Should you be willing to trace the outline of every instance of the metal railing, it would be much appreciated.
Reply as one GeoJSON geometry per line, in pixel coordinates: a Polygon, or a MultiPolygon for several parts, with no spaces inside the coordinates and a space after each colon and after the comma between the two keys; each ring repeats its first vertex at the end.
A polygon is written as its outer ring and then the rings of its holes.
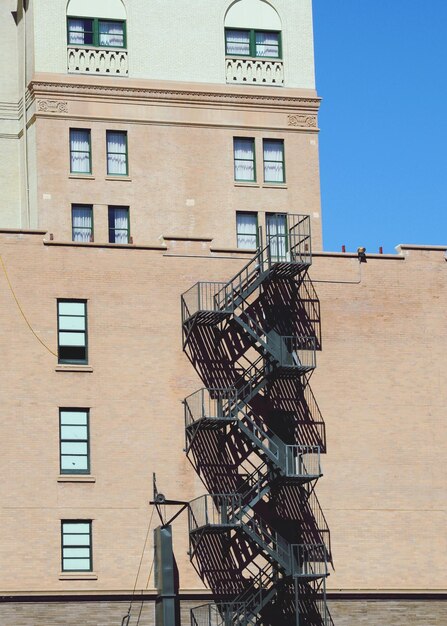
{"type": "Polygon", "coordinates": [[[187,428],[199,420],[204,418],[213,420],[234,420],[237,414],[237,393],[235,389],[215,388],[202,388],[184,399],[185,413],[185,426],[187,428]]]}
{"type": "Polygon", "coordinates": [[[190,533],[200,528],[212,526],[216,527],[221,526],[236,526],[240,524],[240,520],[236,516],[236,512],[240,510],[241,506],[241,496],[238,494],[207,494],[197,498],[190,502],[188,511],[189,521],[189,529],[190,533]]]}
{"type": "Polygon", "coordinates": [[[246,616],[247,618],[246,608],[244,603],[221,603],[217,604],[205,604],[191,609],[190,613],[191,619],[191,626],[238,626],[247,623],[246,616]]]}
{"type": "Polygon", "coordinates": [[[292,574],[294,577],[309,578],[320,578],[328,576],[327,559],[327,552],[324,544],[294,544],[291,546],[292,558],[292,574]]]}
{"type": "Polygon", "coordinates": [[[218,292],[216,298],[220,310],[229,310],[234,311],[238,304],[240,298],[247,297],[247,291],[256,284],[256,280],[265,269],[265,249],[258,249],[256,254],[231,280],[224,284],[218,292]]]}
{"type": "Polygon", "coordinates": [[[218,301],[215,297],[219,294],[226,283],[214,281],[201,281],[192,286],[190,289],[183,293],[181,297],[182,309],[182,324],[192,317],[199,311],[216,312],[226,312],[227,310],[219,306],[218,301]]]}
{"type": "Polygon", "coordinates": [[[285,445],[286,455],[286,477],[318,478],[322,475],[320,459],[320,448],[316,446],[290,445],[285,445]]]}
{"type": "Polygon", "coordinates": [[[280,336],[280,367],[291,368],[306,372],[316,368],[316,342],[315,337],[291,336],[280,336]]]}

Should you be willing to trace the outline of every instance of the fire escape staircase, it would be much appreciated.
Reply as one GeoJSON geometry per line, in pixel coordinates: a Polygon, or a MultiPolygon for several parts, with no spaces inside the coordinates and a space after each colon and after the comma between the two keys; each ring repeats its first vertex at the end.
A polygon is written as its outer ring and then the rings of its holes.
{"type": "MultiPolygon", "coordinates": [[[[238,594],[228,601],[204,605],[191,611],[191,626],[254,626],[263,624],[263,611],[278,602],[278,589],[294,580],[295,585],[323,580],[327,577],[330,548],[325,541],[295,544],[289,542],[262,516],[275,485],[297,485],[311,495],[316,481],[321,477],[320,446],[287,443],[266,424],[255,408],[257,398],[266,395],[271,378],[284,376],[305,377],[315,369],[316,340],[314,336],[281,335],[262,311],[254,312],[254,305],[270,281],[291,280],[306,273],[311,263],[309,216],[295,216],[286,236],[276,240],[272,237],[228,283],[200,282],[182,295],[183,348],[187,353],[194,338],[204,327],[218,328],[221,338],[228,331],[241,333],[247,346],[242,359],[236,359],[232,367],[232,381],[221,387],[205,387],[185,398],[186,453],[193,449],[199,434],[209,431],[228,432],[235,429],[243,443],[247,460],[255,469],[242,476],[233,493],[211,493],[191,501],[189,509],[190,555],[192,562],[196,557],[205,536],[216,535],[241,537],[250,548],[245,567],[245,584],[238,594]]],[[[333,623],[325,608],[318,625],[328,626],[333,623]]]]}

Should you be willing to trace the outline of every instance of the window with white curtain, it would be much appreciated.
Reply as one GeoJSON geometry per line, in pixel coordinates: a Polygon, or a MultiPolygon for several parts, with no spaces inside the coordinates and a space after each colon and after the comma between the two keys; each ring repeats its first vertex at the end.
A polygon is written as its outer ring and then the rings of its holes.
{"type": "Polygon", "coordinates": [[[92,561],[92,520],[61,520],[61,527],[62,559],[62,572],[87,572],[92,571],[93,564],[92,561]]]}
{"type": "Polygon", "coordinates": [[[127,131],[107,131],[106,135],[107,149],[107,173],[110,175],[128,175],[127,141],[127,131]]]}
{"type": "Polygon", "coordinates": [[[93,241],[93,209],[92,205],[72,205],[72,240],[76,242],[89,242],[93,241]]]}
{"type": "Polygon", "coordinates": [[[125,21],[108,20],[103,20],[96,18],[91,18],[69,17],[67,20],[67,39],[69,45],[84,46],[82,45],[97,47],[107,47],[126,48],[126,25],[125,21]]]}
{"type": "Polygon", "coordinates": [[[246,181],[253,182],[256,180],[255,161],[255,140],[252,138],[234,138],[234,179],[237,181],[246,181]]]}
{"type": "Polygon", "coordinates": [[[258,218],[257,213],[243,212],[236,212],[236,219],[237,247],[243,249],[256,249],[258,244],[258,218]]]}
{"type": "Polygon", "coordinates": [[[91,131],[88,129],[70,129],[70,169],[71,173],[79,173],[90,174],[92,170],[91,167],[91,131]]]}
{"type": "Polygon", "coordinates": [[[129,243],[130,228],[129,227],[129,207],[110,206],[108,210],[109,232],[109,243],[125,244],[129,243]]]}
{"type": "Polygon", "coordinates": [[[68,18],[67,26],[68,34],[68,45],[93,45],[94,39],[93,19],[79,18],[68,18]]]}
{"type": "Polygon", "coordinates": [[[263,139],[263,146],[264,168],[264,182],[279,183],[285,182],[284,146],[284,141],[277,139],[263,139]]]}
{"type": "Polygon", "coordinates": [[[283,261],[288,260],[289,241],[287,223],[287,214],[276,213],[272,214],[266,214],[266,225],[267,237],[270,247],[271,258],[277,261],[283,261]]]}
{"type": "Polygon", "coordinates": [[[229,56],[244,56],[255,57],[276,58],[280,59],[282,55],[281,44],[281,33],[277,31],[263,31],[251,29],[239,29],[225,28],[226,54],[229,56]]]}
{"type": "Polygon", "coordinates": [[[87,363],[87,304],[85,300],[57,300],[58,320],[58,357],[59,363],[87,363]]]}

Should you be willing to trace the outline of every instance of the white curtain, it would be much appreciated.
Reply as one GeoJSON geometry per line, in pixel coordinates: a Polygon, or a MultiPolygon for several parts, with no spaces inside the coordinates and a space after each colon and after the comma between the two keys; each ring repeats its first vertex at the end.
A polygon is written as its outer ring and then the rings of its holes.
{"type": "Polygon", "coordinates": [[[257,229],[257,216],[252,214],[244,213],[237,213],[237,247],[244,249],[255,249],[257,245],[257,239],[256,235],[257,229]]]}
{"type": "Polygon", "coordinates": [[[81,45],[85,44],[84,25],[84,20],[79,19],[75,19],[69,18],[69,44],[77,45],[81,45]]]}
{"type": "Polygon", "coordinates": [[[256,57],[279,57],[279,33],[256,32],[256,57]]]}
{"type": "Polygon", "coordinates": [[[264,178],[265,182],[284,182],[283,150],[283,143],[275,141],[264,141],[264,178]]]}
{"type": "Polygon", "coordinates": [[[287,220],[286,215],[267,215],[267,233],[270,245],[271,256],[279,260],[285,260],[287,256],[287,220]]]}
{"type": "Polygon", "coordinates": [[[242,55],[246,56],[250,55],[250,43],[249,32],[247,31],[228,30],[226,33],[226,53],[229,55],[242,55]]]}
{"type": "Polygon", "coordinates": [[[87,242],[91,241],[92,231],[92,209],[88,207],[73,207],[72,212],[73,237],[73,241],[83,242],[87,242]]]}
{"type": "Polygon", "coordinates": [[[70,132],[70,141],[71,163],[71,172],[80,173],[90,173],[90,136],[89,131],[72,129],[70,132]]]}
{"type": "Polygon", "coordinates": [[[128,224],[129,216],[128,209],[124,208],[114,208],[111,216],[110,223],[110,228],[114,230],[114,243],[127,244],[128,242],[128,224]]]}
{"type": "Polygon", "coordinates": [[[127,174],[126,142],[126,133],[120,132],[107,132],[107,150],[108,162],[107,166],[109,174],[118,174],[123,175],[127,174]]]}
{"type": "Polygon", "coordinates": [[[99,21],[99,45],[109,47],[124,47],[124,28],[122,23],[116,22],[103,22],[99,21]]]}
{"type": "Polygon", "coordinates": [[[234,160],[235,180],[250,181],[255,181],[254,156],[254,142],[249,139],[234,139],[234,160]]]}

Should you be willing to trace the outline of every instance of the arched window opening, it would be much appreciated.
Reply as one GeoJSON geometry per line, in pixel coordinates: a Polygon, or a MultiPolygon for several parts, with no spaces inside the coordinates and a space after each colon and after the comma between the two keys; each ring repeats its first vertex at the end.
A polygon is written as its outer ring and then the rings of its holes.
{"type": "Polygon", "coordinates": [[[81,46],[88,46],[100,48],[119,48],[123,49],[127,48],[126,33],[126,13],[121,0],[71,0],[67,8],[67,35],[68,45],[81,46]]]}
{"type": "Polygon", "coordinates": [[[284,82],[283,51],[281,20],[276,10],[266,0],[238,0],[231,5],[225,17],[225,37],[226,79],[227,83],[254,84],[282,86],[284,82]]]}
{"type": "Polygon", "coordinates": [[[67,7],[67,48],[68,55],[67,64],[69,73],[98,74],[128,76],[126,13],[122,0],[70,0],[67,7]]]}
{"type": "Polygon", "coordinates": [[[274,8],[262,0],[238,0],[228,11],[225,20],[226,56],[261,58],[282,59],[281,25],[279,17],[274,8]]]}

